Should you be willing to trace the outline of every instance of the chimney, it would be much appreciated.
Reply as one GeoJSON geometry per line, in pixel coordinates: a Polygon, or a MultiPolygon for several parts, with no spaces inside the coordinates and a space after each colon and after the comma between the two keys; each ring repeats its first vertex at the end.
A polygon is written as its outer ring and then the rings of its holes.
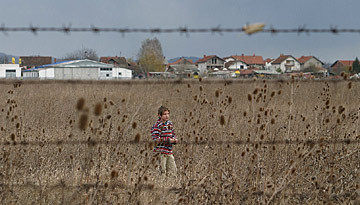
{"type": "Polygon", "coordinates": [[[253,53],[253,57],[255,57],[255,53],[253,53]]]}
{"type": "Polygon", "coordinates": [[[244,56],[243,52],[242,55],[243,56],[244,56]]]}
{"type": "Polygon", "coordinates": [[[55,57],[54,59],[54,63],[56,63],[57,59],[55,57]]]}
{"type": "Polygon", "coordinates": [[[205,55],[202,57],[205,58],[207,56],[205,55]]]}

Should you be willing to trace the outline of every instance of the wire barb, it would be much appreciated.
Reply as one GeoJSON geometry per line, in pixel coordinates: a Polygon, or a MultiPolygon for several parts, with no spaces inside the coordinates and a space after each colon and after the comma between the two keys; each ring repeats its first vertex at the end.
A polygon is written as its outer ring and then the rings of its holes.
{"type": "Polygon", "coordinates": [[[283,33],[295,33],[299,34],[304,33],[310,34],[311,33],[329,33],[333,34],[348,33],[360,33],[360,28],[337,29],[337,26],[331,26],[327,29],[314,28],[310,29],[304,25],[297,28],[283,29],[277,29],[272,26],[267,29],[264,28],[266,24],[260,23],[252,23],[239,28],[222,28],[221,25],[211,28],[189,28],[185,26],[177,28],[108,28],[98,27],[93,25],[87,28],[85,27],[71,27],[71,24],[60,27],[38,27],[31,24],[27,27],[8,27],[4,25],[6,24],[1,24],[0,31],[6,35],[9,32],[29,32],[35,35],[39,32],[61,32],[65,34],[69,34],[72,32],[90,32],[98,34],[98,33],[109,32],[119,33],[123,36],[127,33],[148,33],[152,34],[169,33],[177,33],[184,34],[188,37],[190,33],[209,33],[223,35],[223,33],[244,33],[250,35],[257,33],[268,33],[272,34],[283,33]]]}

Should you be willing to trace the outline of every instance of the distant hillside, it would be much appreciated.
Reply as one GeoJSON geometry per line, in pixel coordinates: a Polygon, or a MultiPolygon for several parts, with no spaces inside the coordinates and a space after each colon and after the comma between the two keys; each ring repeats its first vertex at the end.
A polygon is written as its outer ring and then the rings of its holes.
{"type": "Polygon", "coordinates": [[[167,61],[170,63],[174,62],[181,58],[184,58],[188,60],[192,60],[193,64],[194,63],[198,60],[200,59],[200,58],[192,56],[188,57],[179,57],[173,58],[167,61]]]}
{"type": "Polygon", "coordinates": [[[18,56],[10,55],[5,53],[1,53],[0,51],[0,64],[3,64],[5,59],[5,63],[10,63],[13,56],[14,57],[15,57],[17,63],[19,58],[18,56]],[[5,56],[6,58],[6,59],[4,58],[5,56]]]}

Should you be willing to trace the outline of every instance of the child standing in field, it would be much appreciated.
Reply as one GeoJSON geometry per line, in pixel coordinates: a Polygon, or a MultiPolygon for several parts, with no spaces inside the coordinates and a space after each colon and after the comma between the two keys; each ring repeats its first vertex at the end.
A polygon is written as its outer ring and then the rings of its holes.
{"type": "Polygon", "coordinates": [[[158,110],[158,115],[159,117],[155,124],[152,126],[151,131],[152,138],[157,144],[153,151],[160,153],[160,169],[162,174],[164,174],[176,176],[176,170],[177,172],[175,160],[173,154],[173,145],[177,143],[178,141],[175,134],[174,129],[173,123],[169,119],[170,115],[170,111],[166,106],[161,106],[158,110]]]}

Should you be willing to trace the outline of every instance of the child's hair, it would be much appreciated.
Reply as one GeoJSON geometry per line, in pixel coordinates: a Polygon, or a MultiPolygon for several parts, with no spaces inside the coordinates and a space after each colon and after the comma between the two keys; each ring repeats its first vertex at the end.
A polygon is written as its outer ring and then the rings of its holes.
{"type": "Polygon", "coordinates": [[[158,113],[161,117],[165,111],[166,111],[170,112],[169,108],[165,107],[166,106],[162,106],[158,109],[158,113]]]}

